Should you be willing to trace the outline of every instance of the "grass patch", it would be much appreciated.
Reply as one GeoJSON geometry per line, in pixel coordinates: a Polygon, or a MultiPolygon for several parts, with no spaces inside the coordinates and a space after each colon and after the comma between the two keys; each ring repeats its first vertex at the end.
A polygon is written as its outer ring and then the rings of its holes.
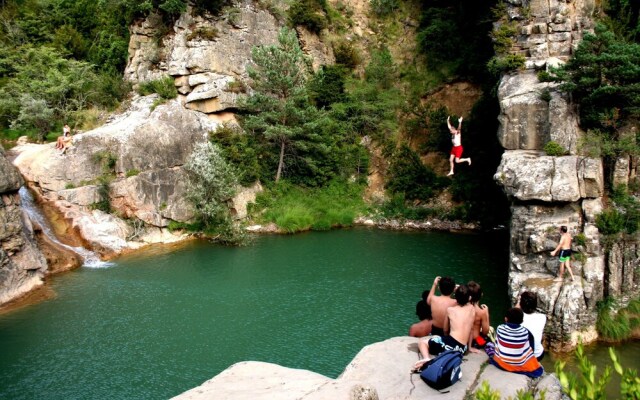
{"type": "Polygon", "coordinates": [[[616,299],[609,297],[597,303],[598,313],[598,317],[596,323],[596,327],[600,335],[604,340],[615,341],[622,341],[630,338],[634,329],[640,326],[640,299],[635,299],[630,302],[626,308],[619,309],[615,311],[618,308],[616,299]]]}
{"type": "Polygon", "coordinates": [[[308,230],[326,230],[336,227],[351,226],[355,218],[364,211],[365,207],[362,197],[363,185],[338,181],[333,181],[328,186],[320,188],[303,188],[286,182],[282,182],[257,196],[256,203],[249,208],[254,220],[261,223],[275,223],[279,227],[289,233],[308,230]]]}

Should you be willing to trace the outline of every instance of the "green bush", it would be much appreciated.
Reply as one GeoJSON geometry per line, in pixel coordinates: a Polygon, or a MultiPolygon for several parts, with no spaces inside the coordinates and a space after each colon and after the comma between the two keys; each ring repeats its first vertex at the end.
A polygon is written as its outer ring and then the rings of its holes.
{"type": "Polygon", "coordinates": [[[175,86],[175,82],[174,78],[168,76],[161,79],[144,82],[140,82],[138,89],[138,93],[144,96],[156,93],[163,99],[168,100],[177,97],[177,90],[175,86]]]}
{"type": "Polygon", "coordinates": [[[638,315],[637,311],[637,305],[640,301],[639,299],[632,301],[627,309],[620,308],[616,299],[611,296],[597,303],[598,314],[596,324],[596,328],[602,339],[612,341],[620,341],[628,339],[632,336],[633,329],[632,324],[637,324],[638,315]]]}
{"type": "Polygon", "coordinates": [[[219,32],[217,28],[213,27],[200,27],[192,31],[188,36],[187,34],[186,40],[189,41],[196,39],[200,39],[208,41],[213,41],[219,37],[219,32]]]}
{"type": "Polygon", "coordinates": [[[609,208],[611,209],[606,209],[601,213],[596,216],[596,225],[601,233],[605,235],[613,235],[619,233],[623,231],[625,227],[625,220],[624,215],[614,208],[609,208]]]}
{"type": "Polygon", "coordinates": [[[584,233],[580,233],[574,236],[574,241],[576,245],[580,246],[584,246],[586,245],[586,241],[587,239],[585,234],[584,233]]]}
{"type": "Polygon", "coordinates": [[[306,27],[310,32],[318,33],[327,27],[327,20],[323,6],[317,0],[295,0],[291,5],[288,11],[288,21],[292,26],[296,26],[300,25],[306,27]]]}
{"type": "Polygon", "coordinates": [[[228,92],[239,94],[242,93],[247,93],[248,88],[247,87],[244,82],[238,80],[234,80],[227,83],[227,85],[224,90],[228,92]]]}
{"type": "Polygon", "coordinates": [[[509,72],[517,70],[523,68],[525,63],[525,57],[521,55],[517,54],[506,54],[508,55],[494,57],[487,63],[487,68],[490,73],[495,76],[499,76],[500,74],[509,72]]]}
{"type": "Polygon", "coordinates": [[[359,53],[352,43],[345,40],[341,40],[333,44],[333,48],[336,64],[342,65],[350,69],[354,69],[359,65],[361,61],[361,57],[359,53]]]}
{"type": "Polygon", "coordinates": [[[432,197],[435,191],[445,186],[431,169],[424,165],[416,153],[407,146],[403,144],[392,156],[388,171],[388,180],[386,184],[387,189],[392,193],[403,193],[407,200],[427,200],[432,197]]]}
{"type": "Polygon", "coordinates": [[[371,8],[376,15],[381,17],[389,15],[393,13],[398,9],[400,5],[399,0],[371,0],[370,3],[371,8]]]}
{"type": "Polygon", "coordinates": [[[141,172],[137,169],[129,169],[131,170],[127,170],[125,175],[128,177],[136,176],[141,172]]]}
{"type": "Polygon", "coordinates": [[[258,162],[258,153],[255,148],[257,147],[254,142],[255,137],[244,133],[238,126],[227,123],[218,126],[216,130],[210,133],[209,137],[211,142],[219,146],[226,160],[233,165],[237,172],[239,182],[244,185],[251,185],[261,178],[261,168],[258,162]]]}
{"type": "Polygon", "coordinates": [[[336,227],[352,226],[354,219],[364,211],[364,202],[362,198],[363,185],[334,180],[324,187],[318,188],[300,188],[282,180],[278,185],[268,189],[258,195],[255,204],[250,208],[252,216],[256,221],[263,223],[273,222],[286,232],[294,232],[308,230],[324,230],[336,227]]]}
{"type": "Polygon", "coordinates": [[[549,141],[544,147],[544,152],[549,156],[562,156],[566,154],[567,152],[561,145],[554,141],[549,141]]]}

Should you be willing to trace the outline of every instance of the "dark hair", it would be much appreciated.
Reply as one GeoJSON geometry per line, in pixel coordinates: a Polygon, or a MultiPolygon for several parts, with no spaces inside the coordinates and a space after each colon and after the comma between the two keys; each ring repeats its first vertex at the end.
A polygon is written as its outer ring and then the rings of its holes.
{"type": "Polygon", "coordinates": [[[470,292],[471,299],[471,303],[475,304],[475,303],[479,302],[482,296],[482,289],[478,283],[474,281],[470,281],[466,284],[470,292]]]}
{"type": "Polygon", "coordinates": [[[455,294],[455,298],[458,304],[458,305],[463,306],[467,304],[469,302],[470,298],[470,291],[467,285],[461,285],[456,289],[455,294]]]}
{"type": "Polygon", "coordinates": [[[429,290],[425,290],[424,292],[423,290],[422,296],[421,296],[424,301],[426,302],[429,294],[430,292],[429,290]]]}
{"type": "Polygon", "coordinates": [[[515,308],[510,308],[507,312],[505,316],[507,320],[507,322],[515,324],[521,324],[523,321],[523,311],[519,308],[517,308],[513,307],[515,308]]]}
{"type": "Polygon", "coordinates": [[[428,320],[432,320],[432,316],[431,305],[427,304],[425,300],[420,300],[416,305],[416,314],[421,321],[426,319],[428,320]]]}
{"type": "Polygon", "coordinates": [[[530,314],[536,311],[537,305],[537,294],[533,292],[529,291],[524,291],[520,296],[520,307],[525,314],[530,314]]]}
{"type": "Polygon", "coordinates": [[[442,277],[439,281],[439,286],[440,292],[442,295],[449,296],[454,291],[455,287],[455,281],[450,277],[442,277]]]}
{"type": "Polygon", "coordinates": [[[567,226],[564,226],[564,225],[560,227],[561,232],[566,233],[568,230],[567,226]]]}

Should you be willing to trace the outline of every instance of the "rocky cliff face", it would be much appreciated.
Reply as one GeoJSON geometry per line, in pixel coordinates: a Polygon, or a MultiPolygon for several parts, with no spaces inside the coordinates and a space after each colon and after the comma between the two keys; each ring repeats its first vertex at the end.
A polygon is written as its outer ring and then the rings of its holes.
{"type": "Polygon", "coordinates": [[[42,283],[42,279],[47,271],[47,264],[35,241],[33,228],[28,218],[24,215],[20,205],[20,198],[18,191],[23,183],[21,176],[5,157],[4,151],[0,147],[0,304],[7,302],[29,291],[42,283]]]}
{"type": "MultiPolygon", "coordinates": [[[[76,232],[84,245],[97,251],[106,258],[148,243],[181,240],[166,229],[170,221],[189,222],[194,216],[192,208],[186,199],[187,177],[182,167],[196,144],[207,140],[209,132],[214,131],[221,122],[232,120],[238,94],[248,78],[246,67],[251,59],[251,49],[255,46],[276,43],[280,24],[270,13],[258,8],[253,2],[243,2],[221,16],[196,17],[187,12],[176,21],[169,34],[162,36],[161,24],[154,15],[132,26],[128,65],[124,77],[135,84],[168,76],[173,77],[180,94],[177,99],[153,108],[154,96],[136,97],[126,111],[113,117],[105,126],[74,136],[72,147],[62,156],[52,145],[23,145],[11,150],[16,154],[14,162],[31,186],[41,193],[41,197],[61,213],[68,226],[65,230],[76,232]],[[91,207],[102,200],[98,181],[105,173],[100,157],[116,159],[112,172],[117,176],[109,185],[109,202],[114,212],[107,214],[91,207]]],[[[241,191],[233,202],[232,212],[237,219],[246,216],[246,206],[260,189],[259,185],[241,191]]]]}
{"type": "MultiPolygon", "coordinates": [[[[536,71],[561,64],[569,58],[584,33],[592,29],[591,15],[594,9],[594,1],[533,0],[526,4],[516,0],[507,2],[508,16],[520,24],[520,35],[511,51],[526,56],[526,69],[503,77],[499,87],[500,112],[498,137],[505,150],[495,178],[511,200],[510,287],[514,302],[521,291],[530,290],[538,292],[541,302],[540,306],[549,316],[548,337],[556,349],[573,347],[579,339],[587,342],[595,339],[596,303],[606,295],[627,296],[637,292],[640,280],[637,271],[640,255],[636,241],[614,243],[613,248],[605,248],[595,223],[596,215],[602,211],[605,198],[602,160],[580,156],[578,146],[582,134],[574,105],[553,84],[538,82],[536,71]],[[558,228],[565,224],[575,238],[572,249],[578,254],[572,261],[576,281],[554,282],[559,266],[557,257],[550,257],[549,252],[555,248],[559,239],[558,228]],[[541,150],[548,141],[556,141],[571,154],[560,157],[546,156],[541,150]]],[[[634,173],[623,159],[618,170],[619,180],[625,182],[634,173]]]]}
{"type": "Polygon", "coordinates": [[[246,84],[248,78],[247,69],[251,59],[251,51],[254,46],[268,45],[277,43],[277,37],[281,24],[267,11],[258,7],[256,2],[244,1],[220,16],[192,16],[189,10],[174,23],[171,34],[163,36],[161,42],[156,39],[160,33],[162,22],[153,15],[132,27],[129,49],[129,62],[125,71],[125,78],[135,84],[168,76],[172,76],[187,108],[210,114],[218,114],[226,110],[235,108],[238,94],[246,84]]]}

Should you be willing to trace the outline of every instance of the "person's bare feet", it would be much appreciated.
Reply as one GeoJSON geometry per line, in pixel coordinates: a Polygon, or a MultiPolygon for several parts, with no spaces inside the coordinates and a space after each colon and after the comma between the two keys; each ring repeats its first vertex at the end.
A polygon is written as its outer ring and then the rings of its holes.
{"type": "Polygon", "coordinates": [[[563,281],[563,278],[561,277],[556,277],[556,278],[552,280],[555,282],[559,282],[563,281]]]}
{"type": "Polygon", "coordinates": [[[451,176],[455,174],[453,173],[455,172],[451,171],[447,174],[447,176],[451,176]]]}
{"type": "Polygon", "coordinates": [[[411,370],[411,372],[418,372],[423,365],[428,361],[430,361],[427,359],[422,359],[416,362],[411,370]]]}

